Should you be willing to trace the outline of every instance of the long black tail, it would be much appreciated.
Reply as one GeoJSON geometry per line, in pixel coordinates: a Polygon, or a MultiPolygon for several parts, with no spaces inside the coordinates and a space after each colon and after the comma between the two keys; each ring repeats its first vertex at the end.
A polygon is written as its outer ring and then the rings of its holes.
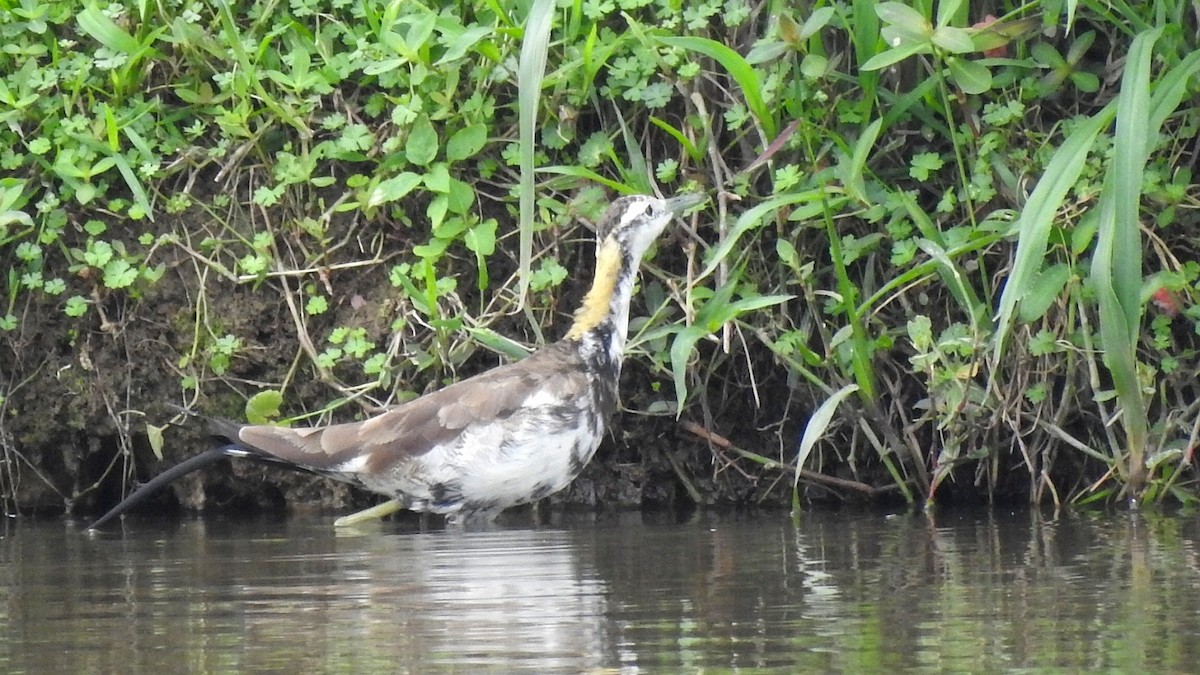
{"type": "Polygon", "coordinates": [[[87,530],[95,530],[114,518],[123,514],[178,478],[214,463],[228,456],[245,456],[248,452],[242,447],[235,444],[227,444],[207,451],[183,461],[160,474],[141,486],[97,520],[88,526],[87,530]]]}

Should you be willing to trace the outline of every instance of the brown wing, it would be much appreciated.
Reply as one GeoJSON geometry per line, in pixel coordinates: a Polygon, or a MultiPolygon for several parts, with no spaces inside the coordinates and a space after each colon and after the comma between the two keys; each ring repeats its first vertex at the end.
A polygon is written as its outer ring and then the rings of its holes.
{"type": "Polygon", "coordinates": [[[373,418],[360,422],[301,429],[254,425],[241,427],[235,437],[245,444],[284,461],[320,471],[335,471],[353,459],[365,455],[365,470],[380,471],[407,458],[425,454],[435,447],[452,440],[473,424],[508,417],[536,393],[568,399],[583,395],[587,390],[588,384],[580,356],[572,344],[559,341],[519,362],[499,367],[414,400],[373,418]]]}

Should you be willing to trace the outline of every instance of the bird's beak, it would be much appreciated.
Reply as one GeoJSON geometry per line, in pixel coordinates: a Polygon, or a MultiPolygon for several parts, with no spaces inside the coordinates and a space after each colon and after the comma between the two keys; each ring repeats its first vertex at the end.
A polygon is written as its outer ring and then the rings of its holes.
{"type": "Polygon", "coordinates": [[[699,204],[706,199],[704,194],[686,194],[680,195],[667,199],[665,203],[666,208],[674,214],[679,215],[691,207],[699,204]]]}

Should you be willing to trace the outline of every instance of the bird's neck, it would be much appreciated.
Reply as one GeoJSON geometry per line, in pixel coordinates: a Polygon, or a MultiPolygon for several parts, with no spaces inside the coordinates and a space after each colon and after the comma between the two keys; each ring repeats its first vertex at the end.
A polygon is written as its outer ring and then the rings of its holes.
{"type": "Polygon", "coordinates": [[[627,335],[629,309],[634,281],[639,261],[623,255],[619,245],[613,241],[606,241],[598,251],[595,276],[592,285],[575,315],[574,322],[564,338],[571,340],[587,342],[602,341],[613,362],[619,365],[627,335]]]}

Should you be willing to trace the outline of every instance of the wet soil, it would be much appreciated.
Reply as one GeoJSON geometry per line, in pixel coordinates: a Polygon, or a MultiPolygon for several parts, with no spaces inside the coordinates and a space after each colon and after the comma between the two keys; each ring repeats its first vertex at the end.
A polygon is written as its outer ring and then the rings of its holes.
{"type": "MultiPolygon", "coordinates": [[[[102,290],[94,280],[72,275],[67,296],[78,292],[94,299],[91,311],[78,320],[63,315],[60,298],[26,299],[19,329],[0,338],[0,376],[7,385],[0,431],[4,468],[0,475],[0,492],[6,512],[91,515],[108,509],[140,482],[211,445],[203,421],[189,419],[166,428],[159,458],[149,442],[148,426],[161,427],[177,416],[177,407],[189,407],[205,415],[242,420],[246,398],[287,381],[284,415],[320,410],[340,395],[311,365],[285,294],[309,283],[323,289],[330,299],[330,312],[305,318],[308,338],[316,343],[334,326],[362,327],[379,346],[390,343],[392,321],[405,310],[388,278],[390,263],[335,271],[336,264],[364,253],[325,256],[326,269],[311,275],[240,283],[219,274],[193,245],[163,246],[152,262],[166,264],[166,273],[155,283],[127,292],[102,290]],[[204,365],[205,349],[223,335],[237,336],[241,343],[222,374],[204,365]],[[198,377],[196,391],[180,384],[189,375],[198,377]]],[[[791,486],[720,461],[709,445],[680,432],[674,417],[617,412],[607,439],[584,474],[550,501],[601,509],[705,503],[787,503],[791,486]]],[[[261,510],[362,508],[381,499],[324,478],[233,460],[187,476],[143,508],[163,510],[261,510]]],[[[574,274],[538,308],[547,340],[564,330],[572,307],[590,279],[592,248],[584,230],[541,242],[574,274]]],[[[706,403],[711,419],[737,438],[763,438],[758,429],[778,423],[790,403],[786,397],[770,395],[767,406],[739,394],[706,403]]],[[[640,411],[667,400],[673,389],[666,371],[634,356],[627,362],[622,384],[623,407],[640,411]]],[[[395,388],[416,394],[500,363],[496,355],[479,348],[450,368],[408,369],[400,359],[395,388]]],[[[197,209],[177,218],[165,217],[152,226],[163,232],[187,233],[186,243],[220,230],[197,209]]],[[[399,260],[413,244],[395,223],[358,224],[357,241],[383,240],[399,260]]],[[[529,345],[536,341],[520,318],[502,317],[491,327],[529,345]]],[[[411,324],[403,332],[416,348],[433,344],[430,328],[411,324]]],[[[787,387],[767,358],[759,387],[787,387]]],[[[350,421],[369,412],[348,404],[332,412],[332,421],[350,421]]],[[[475,283],[475,269],[464,263],[457,273],[459,290],[469,291],[475,283]]],[[[276,241],[279,251],[292,251],[310,244],[297,234],[295,241],[276,241]]],[[[362,372],[333,370],[342,382],[363,381],[362,372]]],[[[493,279],[505,278],[504,261],[516,258],[498,254],[493,279]]],[[[247,238],[254,236],[254,224],[240,226],[247,238]]],[[[304,268],[303,260],[291,259],[292,270],[304,268]]]]}

